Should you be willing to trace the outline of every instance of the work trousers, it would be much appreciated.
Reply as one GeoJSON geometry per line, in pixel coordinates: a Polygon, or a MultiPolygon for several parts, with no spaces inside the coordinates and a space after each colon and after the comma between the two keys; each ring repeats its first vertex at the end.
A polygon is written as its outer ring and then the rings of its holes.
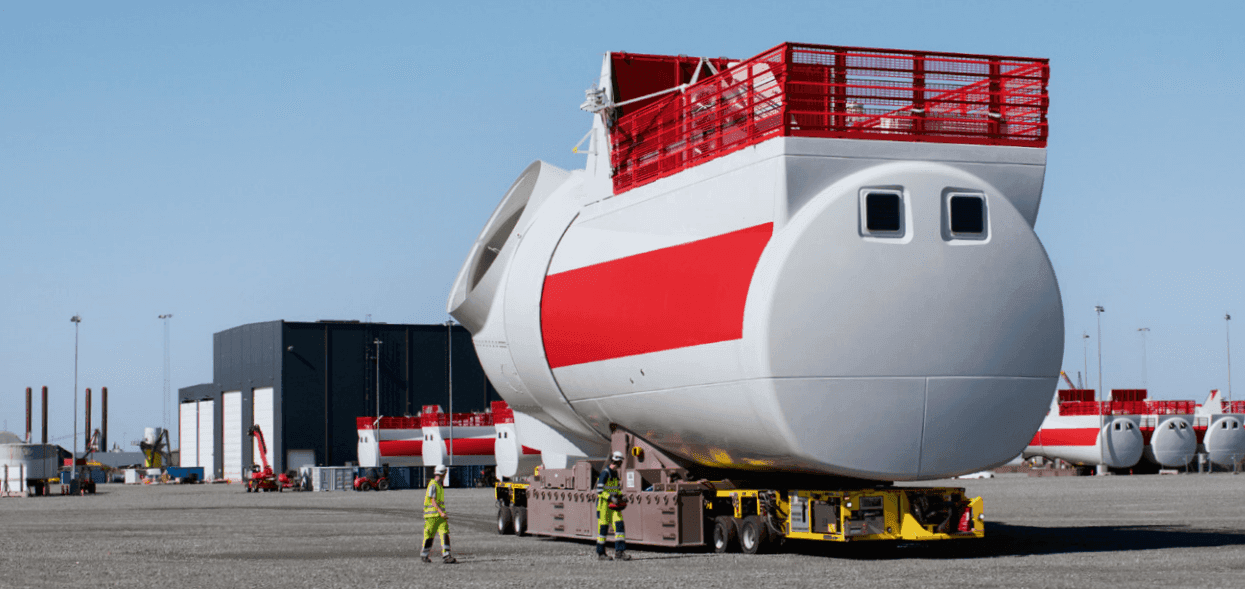
{"type": "Polygon", "coordinates": [[[612,524],[615,535],[615,552],[622,552],[626,550],[625,537],[625,530],[622,512],[610,509],[604,502],[598,502],[597,515],[599,529],[597,540],[597,554],[606,554],[606,537],[612,524]]]}
{"type": "Polygon", "coordinates": [[[444,557],[450,555],[450,540],[447,519],[438,516],[436,517],[426,517],[424,525],[423,536],[424,540],[421,552],[421,556],[429,556],[433,545],[434,539],[439,535],[444,557]]]}

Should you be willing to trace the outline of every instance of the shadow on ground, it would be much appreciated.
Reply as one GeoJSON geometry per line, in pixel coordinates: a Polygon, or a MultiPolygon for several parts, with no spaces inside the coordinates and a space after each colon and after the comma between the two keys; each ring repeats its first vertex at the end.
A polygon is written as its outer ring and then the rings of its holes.
{"type": "Polygon", "coordinates": [[[826,544],[810,542],[790,543],[783,547],[783,552],[865,560],[910,559],[954,559],[1077,553],[1119,552],[1179,548],[1195,548],[1245,545],[1245,533],[1225,530],[1200,529],[1183,526],[1121,526],[1039,527],[987,522],[985,539],[918,543],[890,543],[826,544]]]}

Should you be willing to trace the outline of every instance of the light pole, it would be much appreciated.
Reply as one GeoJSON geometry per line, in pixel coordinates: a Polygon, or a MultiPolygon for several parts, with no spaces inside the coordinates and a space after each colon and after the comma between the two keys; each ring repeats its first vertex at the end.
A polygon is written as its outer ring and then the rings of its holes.
{"type": "Polygon", "coordinates": [[[1103,415],[1102,398],[1104,397],[1102,387],[1102,370],[1101,347],[1101,315],[1105,310],[1103,306],[1099,305],[1095,307],[1097,319],[1098,375],[1098,391],[1095,393],[1099,400],[1098,409],[1100,420],[1099,436],[1103,439],[1100,445],[1100,465],[1105,463],[1105,456],[1106,446],[1109,439],[1105,434],[1104,430],[1105,424],[1105,419],[1103,415]]]}
{"type": "Polygon", "coordinates": [[[1228,411],[1232,412],[1232,400],[1231,377],[1230,348],[1230,322],[1231,318],[1230,314],[1225,313],[1225,329],[1227,349],[1228,384],[1228,411]]]}
{"type": "MultiPolygon", "coordinates": [[[[1083,332],[1082,338],[1083,344],[1083,351],[1084,373],[1084,380],[1088,380],[1087,346],[1087,341],[1090,337],[1087,333],[1083,332]]],[[[1081,383],[1081,388],[1083,388],[1084,382],[1081,383]]]]}
{"type": "Polygon", "coordinates": [[[1147,389],[1146,355],[1146,335],[1151,329],[1147,327],[1144,327],[1137,330],[1142,336],[1143,357],[1142,360],[1142,375],[1143,379],[1142,384],[1142,389],[1147,389]]]}
{"type": "MultiPolygon", "coordinates": [[[[380,401],[380,366],[379,362],[380,358],[380,347],[383,342],[378,338],[374,338],[374,343],[376,346],[376,410],[377,424],[378,424],[381,416],[380,401]]],[[[379,439],[379,425],[377,426],[377,439],[379,439]]]]}
{"type": "Polygon", "coordinates": [[[447,329],[447,378],[448,386],[449,438],[449,466],[453,465],[454,454],[453,413],[452,362],[452,328],[455,323],[452,319],[445,322],[447,329]]]}
{"type": "Polygon", "coordinates": [[[1097,334],[1098,340],[1097,344],[1098,356],[1098,391],[1099,401],[1101,401],[1102,393],[1102,374],[1101,339],[1101,314],[1106,310],[1101,306],[1095,306],[1095,311],[1097,315],[1097,334]]]}
{"type": "Polygon", "coordinates": [[[73,413],[74,417],[73,430],[74,434],[73,445],[73,450],[71,454],[71,491],[76,480],[77,440],[77,407],[78,367],[78,352],[80,316],[76,314],[70,319],[75,325],[75,345],[74,368],[74,406],[73,413]]]}
{"type": "Polygon", "coordinates": [[[171,314],[162,314],[157,317],[163,321],[164,334],[164,351],[163,366],[164,376],[162,397],[163,415],[162,414],[164,431],[169,431],[168,423],[170,418],[168,403],[171,385],[170,372],[171,367],[169,346],[170,342],[169,331],[169,319],[174,316],[171,314]]]}

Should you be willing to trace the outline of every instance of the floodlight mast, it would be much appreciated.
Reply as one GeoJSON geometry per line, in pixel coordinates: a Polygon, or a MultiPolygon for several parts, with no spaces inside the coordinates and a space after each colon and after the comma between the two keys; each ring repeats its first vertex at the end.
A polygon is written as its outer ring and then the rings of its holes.
{"type": "Polygon", "coordinates": [[[73,485],[77,480],[76,474],[77,452],[77,433],[78,427],[77,423],[78,377],[78,359],[79,327],[81,320],[80,315],[76,314],[69,320],[74,323],[75,327],[74,381],[74,389],[73,430],[74,434],[73,441],[73,449],[71,453],[71,490],[73,485]]]}

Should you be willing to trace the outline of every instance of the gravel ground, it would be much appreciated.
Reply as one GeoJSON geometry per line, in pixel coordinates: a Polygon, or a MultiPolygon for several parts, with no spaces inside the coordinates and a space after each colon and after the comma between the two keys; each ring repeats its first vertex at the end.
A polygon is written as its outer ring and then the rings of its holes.
{"type": "Polygon", "coordinates": [[[604,583],[648,587],[744,587],[748,586],[951,587],[1242,587],[1245,581],[1245,476],[1214,475],[1029,478],[1015,475],[983,480],[925,483],[959,485],[986,499],[987,539],[925,544],[788,543],[779,554],[748,556],[633,548],[633,562],[595,562],[591,543],[496,535],[491,489],[448,489],[446,495],[457,565],[424,564],[417,561],[422,522],[422,495],[416,490],[362,493],[245,493],[239,485],[149,486],[102,485],[94,497],[0,498],[0,587],[453,587],[591,587],[604,583]]]}

